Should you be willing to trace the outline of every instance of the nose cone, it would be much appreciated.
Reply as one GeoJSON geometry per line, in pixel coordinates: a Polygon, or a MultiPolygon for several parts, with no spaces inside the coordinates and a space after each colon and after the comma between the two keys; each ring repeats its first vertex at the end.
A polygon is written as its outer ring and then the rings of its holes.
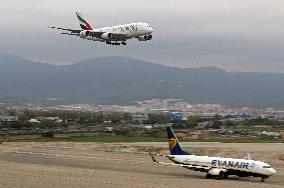
{"type": "Polygon", "coordinates": [[[272,168],[271,168],[269,172],[270,174],[270,176],[276,174],[276,170],[272,168]]]}

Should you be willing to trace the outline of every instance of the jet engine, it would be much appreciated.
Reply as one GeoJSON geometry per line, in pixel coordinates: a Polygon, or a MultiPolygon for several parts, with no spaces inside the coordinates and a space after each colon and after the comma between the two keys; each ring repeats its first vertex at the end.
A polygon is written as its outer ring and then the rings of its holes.
{"type": "Polygon", "coordinates": [[[151,40],[152,39],[152,35],[142,35],[144,36],[139,36],[138,39],[140,41],[144,41],[151,40]]]}
{"type": "Polygon", "coordinates": [[[213,168],[209,170],[207,176],[208,177],[214,176],[217,177],[222,178],[222,179],[227,177],[228,176],[227,174],[227,170],[218,168],[213,168]]]}
{"type": "Polygon", "coordinates": [[[86,37],[90,35],[90,31],[82,31],[79,33],[80,37],[86,37]]]}
{"type": "Polygon", "coordinates": [[[102,39],[107,40],[112,38],[112,34],[110,33],[103,33],[101,36],[102,39]]]}

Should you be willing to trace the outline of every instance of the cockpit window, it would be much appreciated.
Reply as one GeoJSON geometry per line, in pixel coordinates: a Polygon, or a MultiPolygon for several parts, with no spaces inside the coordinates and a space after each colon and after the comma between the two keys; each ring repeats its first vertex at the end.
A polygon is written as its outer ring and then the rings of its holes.
{"type": "Polygon", "coordinates": [[[263,166],[263,168],[271,168],[271,166],[263,166]]]}

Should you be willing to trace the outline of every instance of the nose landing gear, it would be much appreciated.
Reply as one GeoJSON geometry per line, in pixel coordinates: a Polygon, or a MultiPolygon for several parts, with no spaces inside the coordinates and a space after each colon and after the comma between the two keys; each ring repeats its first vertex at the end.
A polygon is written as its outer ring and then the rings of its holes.
{"type": "Polygon", "coordinates": [[[262,176],[261,178],[261,182],[265,182],[265,179],[269,178],[269,176],[262,176]]]}

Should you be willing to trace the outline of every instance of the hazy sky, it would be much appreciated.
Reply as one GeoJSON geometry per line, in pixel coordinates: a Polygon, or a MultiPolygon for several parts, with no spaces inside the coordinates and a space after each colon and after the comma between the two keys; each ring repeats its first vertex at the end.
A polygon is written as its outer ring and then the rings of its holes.
{"type": "Polygon", "coordinates": [[[278,0],[198,0],[138,0],[110,0],[106,1],[90,0],[0,0],[1,23],[0,42],[0,53],[18,55],[29,59],[56,64],[67,64],[76,62],[87,58],[103,56],[125,56],[148,60],[157,63],[173,66],[186,67],[217,66],[232,71],[265,71],[284,72],[284,0],[278,0]],[[84,40],[70,36],[61,35],[57,32],[48,30],[48,26],[63,26],[69,28],[79,28],[78,22],[75,16],[77,10],[81,11],[94,28],[141,21],[149,23],[154,29],[153,40],[149,42],[139,42],[135,40],[130,40],[127,46],[110,46],[103,43],[84,40]]]}

